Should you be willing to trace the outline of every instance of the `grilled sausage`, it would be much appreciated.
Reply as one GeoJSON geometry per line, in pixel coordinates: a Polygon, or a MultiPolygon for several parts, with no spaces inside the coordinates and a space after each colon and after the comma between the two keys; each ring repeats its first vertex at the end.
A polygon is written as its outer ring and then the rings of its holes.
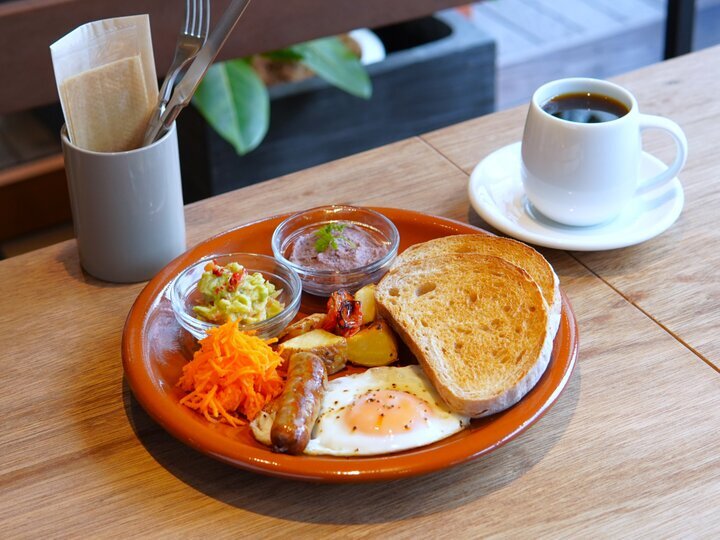
{"type": "Polygon", "coordinates": [[[320,407],[327,383],[327,374],[324,362],[320,357],[311,353],[299,352],[292,355],[289,360],[286,384],[282,393],[278,398],[278,409],[271,430],[271,440],[274,451],[292,454],[301,454],[309,442],[312,430],[320,411],[320,407]]]}

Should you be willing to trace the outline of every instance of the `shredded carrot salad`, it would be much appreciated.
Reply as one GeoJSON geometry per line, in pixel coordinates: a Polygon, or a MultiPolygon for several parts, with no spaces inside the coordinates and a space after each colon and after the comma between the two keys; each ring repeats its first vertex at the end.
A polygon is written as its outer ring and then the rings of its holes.
{"type": "Polygon", "coordinates": [[[210,421],[225,421],[232,426],[242,425],[253,419],[269,401],[281,393],[284,381],[278,370],[284,360],[268,345],[276,340],[265,341],[253,335],[240,331],[234,321],[209,330],[206,338],[200,340],[200,349],[196,351],[191,361],[183,367],[183,373],[177,384],[183,390],[189,393],[181,399],[180,403],[200,412],[210,421]]]}

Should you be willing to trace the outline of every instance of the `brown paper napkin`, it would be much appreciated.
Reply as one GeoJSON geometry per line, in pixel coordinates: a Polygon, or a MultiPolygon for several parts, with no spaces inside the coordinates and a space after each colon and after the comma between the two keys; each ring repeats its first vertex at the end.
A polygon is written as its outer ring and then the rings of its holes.
{"type": "Polygon", "coordinates": [[[148,15],[139,15],[91,22],[76,29],[54,43],[50,47],[57,86],[70,140],[79,147],[98,152],[112,152],[129,150],[140,147],[149,118],[158,98],[158,91],[148,15]]]}

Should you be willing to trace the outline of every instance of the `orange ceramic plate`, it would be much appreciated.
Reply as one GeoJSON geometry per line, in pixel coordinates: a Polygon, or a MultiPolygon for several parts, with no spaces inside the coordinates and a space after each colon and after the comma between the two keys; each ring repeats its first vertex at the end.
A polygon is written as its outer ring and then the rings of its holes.
{"type": "MultiPolygon", "coordinates": [[[[395,454],[363,458],[347,458],[308,456],[292,456],[274,453],[255,441],[247,427],[238,428],[207,422],[203,417],[178,403],[182,395],[175,387],[183,366],[192,356],[196,341],[176,323],[167,293],[169,283],[182,269],[206,255],[223,252],[250,252],[271,254],[270,236],[283,217],[270,218],[238,227],[201,243],[174,260],[155,276],[141,292],[130,311],[124,330],[122,344],[123,363],[128,382],[138,401],[157,422],[178,439],[200,451],[232,465],[251,471],[288,478],[332,482],[351,482],[393,479],[423,474],[449,467],[483,455],[497,448],[519,434],[540,418],[556,400],[570,378],[576,360],[578,347],[577,326],[570,304],[563,292],[562,317],[549,366],[537,385],[517,404],[504,412],[472,422],[469,428],[446,439],[424,447],[395,454]]],[[[400,250],[419,242],[451,234],[484,232],[467,224],[415,212],[397,209],[377,209],[391,219],[399,229],[401,237],[400,250]]],[[[302,312],[309,313],[323,310],[324,299],[303,297],[302,312]]]]}

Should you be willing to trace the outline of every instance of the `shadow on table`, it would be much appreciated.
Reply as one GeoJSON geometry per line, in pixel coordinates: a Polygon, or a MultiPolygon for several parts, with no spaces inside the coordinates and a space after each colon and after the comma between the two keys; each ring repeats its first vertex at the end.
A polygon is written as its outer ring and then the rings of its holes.
{"type": "Polygon", "coordinates": [[[126,413],[138,438],[155,460],[179,479],[195,489],[226,504],[259,514],[292,521],[321,524],[343,524],[382,523],[448,511],[481,498],[516,481],[538,464],[562,437],[576,409],[580,391],[581,369],[579,361],[565,390],[554,407],[530,429],[499,449],[475,461],[421,477],[378,483],[350,484],[318,484],[268,477],[240,470],[205,456],[176,440],[156,424],[145,412],[124,383],[125,407],[126,413]]]}
{"type": "Polygon", "coordinates": [[[469,224],[482,229],[495,235],[504,236],[504,234],[496,229],[481,218],[479,214],[475,211],[472,206],[468,208],[467,220],[469,224]]]}
{"type": "Polygon", "coordinates": [[[116,289],[120,288],[137,287],[138,294],[146,282],[136,282],[126,283],[105,281],[95,277],[87,272],[80,264],[77,244],[75,239],[63,241],[54,259],[63,266],[66,272],[67,277],[98,289],[116,289]]]}

